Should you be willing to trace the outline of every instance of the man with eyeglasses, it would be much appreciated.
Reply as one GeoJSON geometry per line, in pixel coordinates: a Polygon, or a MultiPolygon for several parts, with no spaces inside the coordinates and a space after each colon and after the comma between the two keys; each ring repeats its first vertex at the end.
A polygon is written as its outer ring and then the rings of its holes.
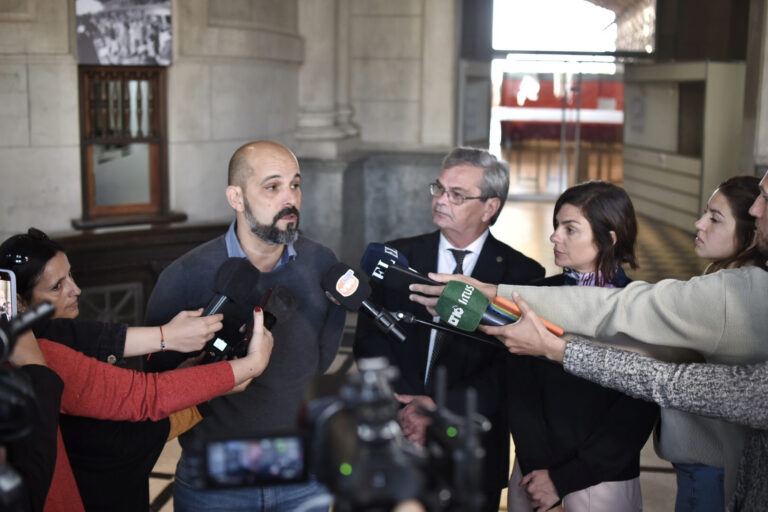
{"type": "MultiPolygon", "coordinates": [[[[479,412],[491,421],[492,429],[482,438],[485,452],[483,481],[486,504],[484,510],[497,512],[501,491],[508,484],[509,438],[504,390],[505,352],[492,346],[456,336],[445,336],[425,327],[413,325],[404,326],[408,339],[403,343],[390,340],[366,317],[361,315],[358,320],[354,349],[355,358],[384,356],[401,371],[394,387],[403,406],[398,417],[404,433],[413,441],[423,443],[428,420],[419,410],[421,405],[434,405],[436,367],[446,368],[447,407],[459,413],[464,413],[466,390],[471,387],[477,391],[479,412]]],[[[469,275],[495,283],[511,281],[520,285],[544,276],[544,267],[493,237],[488,229],[497,219],[506,200],[509,186],[509,172],[506,165],[484,150],[460,147],[454,149],[444,158],[440,177],[430,185],[432,218],[438,229],[432,233],[386,242],[406,257],[411,267],[423,274],[436,271],[469,275]]],[[[374,284],[371,301],[391,311],[408,311],[425,320],[432,320],[421,306],[409,300],[406,293],[382,289],[374,284]]]]}

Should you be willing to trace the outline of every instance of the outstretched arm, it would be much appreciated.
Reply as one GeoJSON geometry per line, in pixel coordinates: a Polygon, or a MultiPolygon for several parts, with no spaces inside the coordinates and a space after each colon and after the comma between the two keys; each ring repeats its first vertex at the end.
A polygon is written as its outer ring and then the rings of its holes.
{"type": "MultiPolygon", "coordinates": [[[[426,307],[429,312],[432,316],[438,316],[434,308],[441,293],[443,292],[444,286],[435,286],[416,284],[412,284],[409,288],[412,293],[409,297],[409,299],[426,307]]],[[[474,278],[460,274],[443,274],[430,272],[428,275],[429,278],[442,283],[457,280],[471,285],[478,289],[491,300],[497,295],[498,285],[486,283],[484,283],[474,278]]]]}
{"type": "Polygon", "coordinates": [[[638,354],[609,347],[596,345],[582,338],[575,338],[568,345],[565,351],[564,367],[568,372],[636,397],[656,402],[661,406],[726,420],[759,429],[768,429],[768,362],[751,365],[728,365],[699,363],[685,364],[664,363],[638,354]]]}
{"type": "Polygon", "coordinates": [[[562,362],[567,339],[553,334],[547,329],[539,317],[531,308],[517,293],[513,293],[512,298],[519,307],[522,313],[520,318],[517,322],[503,326],[477,326],[479,330],[500,340],[512,353],[522,355],[543,356],[554,361],[562,362]]]}
{"type": "Polygon", "coordinates": [[[498,338],[514,353],[541,356],[564,363],[566,371],[635,397],[655,402],[661,406],[713,417],[761,429],[768,428],[768,362],[751,365],[727,365],[698,363],[684,364],[666,363],[632,352],[595,344],[578,337],[569,342],[548,332],[529,305],[514,293],[515,299],[524,314],[517,323],[501,327],[481,326],[481,330],[498,338]]]}
{"type": "Polygon", "coordinates": [[[182,311],[175,315],[171,320],[160,327],[128,327],[126,335],[124,353],[125,357],[149,354],[165,349],[181,352],[194,352],[202,349],[207,340],[211,339],[223,326],[223,315],[219,314],[201,317],[202,308],[194,311],[182,311]],[[162,341],[165,347],[160,346],[162,341]]]}
{"type": "Polygon", "coordinates": [[[653,284],[636,281],[619,290],[595,287],[559,287],[499,286],[498,294],[506,296],[513,290],[519,293],[538,314],[558,324],[567,332],[605,340],[619,335],[630,337],[649,345],[692,349],[705,357],[717,353],[719,357],[741,359],[748,355],[755,361],[755,354],[767,354],[762,342],[762,333],[768,331],[768,316],[757,314],[758,304],[765,304],[768,287],[768,274],[754,266],[737,269],[729,269],[684,281],[669,279],[653,284]]]}
{"type": "Polygon", "coordinates": [[[267,364],[273,344],[271,333],[263,328],[263,315],[260,311],[254,313],[254,332],[247,356],[241,359],[157,373],[143,373],[116,367],[85,356],[63,345],[45,340],[39,340],[40,346],[50,367],[60,375],[65,384],[62,400],[62,412],[70,414],[101,419],[140,421],[146,419],[158,420],[166,417],[173,412],[192,406],[217,396],[261,374],[267,364]]]}
{"type": "Polygon", "coordinates": [[[201,317],[201,309],[193,311],[180,311],[169,321],[162,325],[162,333],[159,327],[128,327],[124,324],[76,319],[54,319],[35,327],[35,337],[59,342],[87,355],[103,361],[113,358],[119,359],[162,351],[162,340],[167,350],[181,352],[191,352],[200,350],[204,345],[222,326],[222,314],[201,317]]]}
{"type": "MultiPolygon", "coordinates": [[[[738,269],[729,269],[684,281],[669,279],[653,284],[637,281],[620,290],[595,287],[541,287],[510,285],[498,285],[497,294],[510,299],[513,291],[518,293],[542,316],[562,327],[566,332],[608,340],[615,336],[630,337],[649,345],[690,349],[706,356],[716,353],[723,358],[752,358],[768,354],[762,342],[762,333],[768,331],[768,316],[757,313],[757,305],[765,303],[768,286],[768,274],[756,267],[746,267],[738,269]]],[[[436,303],[440,287],[426,287],[412,284],[412,291],[429,293],[433,297],[421,298],[414,295],[411,299],[430,307],[436,303]]],[[[442,279],[438,274],[430,277],[442,279]]]]}

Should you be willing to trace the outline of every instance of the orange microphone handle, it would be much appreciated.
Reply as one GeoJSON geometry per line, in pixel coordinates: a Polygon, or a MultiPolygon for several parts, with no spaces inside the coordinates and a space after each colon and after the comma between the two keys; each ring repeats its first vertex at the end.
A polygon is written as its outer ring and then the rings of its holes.
{"type": "MultiPolygon", "coordinates": [[[[517,316],[521,316],[522,312],[516,303],[504,297],[497,296],[491,301],[500,307],[510,311],[517,316]]],[[[562,328],[543,318],[539,317],[542,322],[549,331],[557,336],[561,336],[565,333],[562,328]]]]}

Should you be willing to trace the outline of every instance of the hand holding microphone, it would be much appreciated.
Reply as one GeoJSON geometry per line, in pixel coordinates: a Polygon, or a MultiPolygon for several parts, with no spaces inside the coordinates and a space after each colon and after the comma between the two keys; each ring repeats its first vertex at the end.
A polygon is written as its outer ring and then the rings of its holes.
{"type": "MultiPolygon", "coordinates": [[[[260,307],[263,313],[263,326],[265,330],[270,331],[278,324],[284,324],[289,321],[298,306],[298,302],[296,298],[286,286],[279,284],[270,288],[260,302],[260,307]]],[[[233,347],[232,353],[234,357],[244,357],[249,349],[249,344],[253,333],[254,324],[251,320],[244,329],[245,333],[242,342],[233,347]]]]}
{"type": "Polygon", "coordinates": [[[539,318],[526,302],[515,292],[513,294],[514,302],[519,308],[521,313],[520,320],[513,324],[502,326],[478,326],[479,330],[495,337],[504,343],[510,352],[523,355],[542,356],[554,361],[562,362],[567,341],[560,337],[563,331],[558,327],[560,334],[553,333],[553,329],[545,325],[543,319],[539,318]]]}
{"type": "Polygon", "coordinates": [[[514,320],[504,318],[495,312],[488,309],[490,302],[485,295],[472,285],[458,280],[453,280],[446,284],[435,305],[435,311],[442,321],[453,327],[466,331],[475,331],[481,323],[487,325],[506,325],[514,320]]]}
{"type": "Polygon", "coordinates": [[[255,377],[259,376],[265,369],[269,361],[274,344],[274,340],[271,332],[264,327],[264,316],[261,307],[256,307],[253,312],[253,328],[251,337],[248,345],[247,352],[243,357],[228,361],[232,368],[235,379],[235,386],[232,391],[242,391],[251,381],[255,377]]]}
{"type": "Polygon", "coordinates": [[[260,272],[245,258],[227,258],[218,269],[214,279],[213,287],[214,295],[204,309],[201,316],[205,317],[225,312],[223,326],[204,346],[203,364],[226,359],[231,352],[243,339],[243,334],[240,329],[242,325],[250,323],[251,314],[241,317],[240,312],[250,311],[258,302],[260,295],[257,288],[260,272]]]}
{"type": "MultiPolygon", "coordinates": [[[[496,337],[506,345],[512,352],[529,354],[533,352],[518,351],[526,344],[525,336],[533,336],[535,342],[545,337],[538,332],[539,328],[555,338],[563,334],[563,330],[554,324],[538,318],[528,306],[520,307],[520,319],[525,319],[526,315],[530,317],[524,325],[527,330],[521,333],[517,325],[511,325],[516,319],[499,312],[500,308],[488,307],[492,304],[483,293],[472,285],[458,280],[454,280],[447,283],[435,306],[435,310],[442,320],[449,325],[465,331],[473,331],[477,329],[485,333],[496,337]]],[[[516,309],[516,305],[512,302],[513,307],[505,303],[508,309],[516,309]]]]}
{"type": "MultiPolygon", "coordinates": [[[[425,276],[408,267],[408,259],[394,248],[378,243],[370,243],[361,260],[361,269],[371,277],[371,281],[390,289],[406,292],[416,292],[409,295],[410,300],[423,305],[432,316],[439,316],[444,323],[464,331],[474,331],[478,329],[503,341],[502,337],[480,325],[501,328],[517,321],[523,314],[516,303],[497,296],[498,286],[482,282],[471,277],[458,274],[446,274],[430,273],[425,276]]],[[[537,322],[556,336],[560,336],[564,333],[561,328],[544,319],[536,318],[537,322]]]]}
{"type": "MultiPolygon", "coordinates": [[[[444,291],[444,284],[431,285],[418,283],[410,285],[410,289],[413,293],[408,297],[412,301],[424,305],[430,314],[434,316],[438,316],[435,307],[439,297],[444,291]]],[[[451,281],[459,281],[470,285],[482,293],[489,301],[497,295],[497,285],[484,283],[472,277],[459,274],[442,274],[429,272],[428,278],[437,283],[447,283],[451,281]]]]}
{"type": "Polygon", "coordinates": [[[168,322],[162,326],[166,349],[182,352],[193,352],[201,350],[205,344],[217,332],[223,328],[223,314],[217,314],[202,316],[203,307],[193,311],[181,311],[168,322]]]}
{"type": "MultiPolygon", "coordinates": [[[[506,325],[509,323],[516,322],[522,317],[522,312],[519,306],[514,302],[501,296],[497,296],[492,301],[489,307],[492,311],[500,313],[505,317],[510,320],[502,324],[487,323],[487,325],[506,325]]],[[[543,318],[537,317],[546,328],[548,330],[557,336],[561,336],[565,333],[562,328],[543,318]]],[[[519,298],[519,296],[515,291],[515,296],[519,298]]]]}

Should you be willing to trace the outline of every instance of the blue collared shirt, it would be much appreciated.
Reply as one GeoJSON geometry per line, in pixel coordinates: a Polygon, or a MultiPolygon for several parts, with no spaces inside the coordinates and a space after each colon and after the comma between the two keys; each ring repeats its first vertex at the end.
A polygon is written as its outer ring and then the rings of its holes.
{"type": "MultiPolygon", "coordinates": [[[[230,225],[225,237],[227,252],[228,257],[234,257],[247,258],[247,257],[240,244],[236,234],[236,219],[230,225]]],[[[296,258],[297,253],[295,249],[293,243],[288,243],[285,247],[280,259],[273,269],[273,271],[285,265],[290,261],[296,258]]]]}

